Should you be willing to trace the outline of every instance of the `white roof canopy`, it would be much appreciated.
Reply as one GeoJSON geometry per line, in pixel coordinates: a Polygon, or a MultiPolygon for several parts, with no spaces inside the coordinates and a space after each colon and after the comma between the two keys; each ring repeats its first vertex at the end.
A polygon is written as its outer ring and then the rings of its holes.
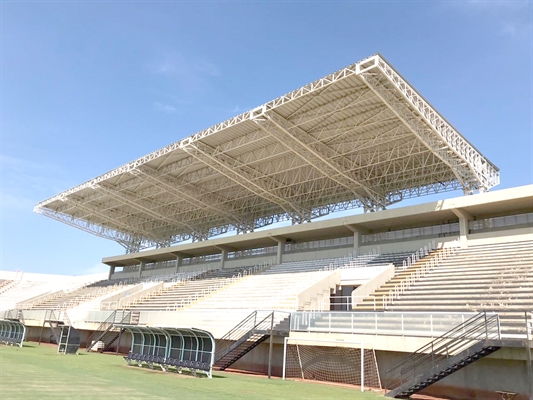
{"type": "Polygon", "coordinates": [[[164,247],[187,239],[200,240],[229,231],[246,232],[282,220],[301,223],[332,212],[361,206],[367,211],[377,211],[406,198],[461,188],[467,193],[486,191],[499,183],[499,170],[459,133],[378,54],[336,72],[279,98],[147,155],[42,202],[35,207],[35,211],[89,232],[121,243],[130,252],[150,247],[164,247]]]}

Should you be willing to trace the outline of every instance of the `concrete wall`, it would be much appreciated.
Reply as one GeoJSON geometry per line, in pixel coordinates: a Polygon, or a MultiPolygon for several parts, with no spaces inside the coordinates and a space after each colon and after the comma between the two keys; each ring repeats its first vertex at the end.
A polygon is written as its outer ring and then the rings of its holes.
{"type": "Polygon", "coordinates": [[[352,297],[352,307],[360,303],[377,289],[388,281],[394,277],[395,271],[395,267],[391,264],[390,266],[373,278],[353,291],[351,295],[352,297]]]}
{"type": "Polygon", "coordinates": [[[371,244],[365,244],[359,247],[358,254],[365,254],[370,253],[378,248],[380,253],[389,253],[411,251],[415,252],[429,243],[434,242],[437,248],[444,246],[444,245],[457,239],[457,236],[448,236],[446,237],[435,237],[415,238],[411,240],[399,240],[395,241],[371,244]]]}
{"type": "Polygon", "coordinates": [[[286,254],[283,254],[283,262],[305,261],[317,259],[334,258],[347,256],[349,253],[353,252],[353,248],[347,247],[343,247],[341,248],[327,248],[323,250],[319,250],[302,252],[298,252],[286,254]]]}
{"type": "Polygon", "coordinates": [[[524,228],[513,229],[505,230],[501,230],[489,232],[474,233],[468,235],[468,245],[471,246],[498,243],[518,242],[522,241],[533,240],[533,227],[526,227],[524,228]]]}
{"type": "Polygon", "coordinates": [[[258,265],[271,263],[274,264],[276,263],[276,254],[269,254],[269,255],[253,257],[247,257],[235,259],[229,259],[224,262],[224,269],[229,269],[247,267],[252,267],[258,265]]]}

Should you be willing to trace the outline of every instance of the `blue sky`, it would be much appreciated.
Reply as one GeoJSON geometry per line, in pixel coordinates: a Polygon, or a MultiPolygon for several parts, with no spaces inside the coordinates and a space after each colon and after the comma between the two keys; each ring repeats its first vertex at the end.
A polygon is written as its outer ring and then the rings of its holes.
{"type": "Polygon", "coordinates": [[[495,190],[533,183],[532,40],[533,6],[531,1],[345,1],[341,2],[267,1],[182,1],[1,2],[0,112],[1,122],[1,269],[78,275],[101,271],[101,257],[124,253],[122,247],[111,241],[99,238],[32,212],[35,204],[141,156],[268,101],[370,55],[380,52],[469,140],[501,170],[501,183],[495,190]]]}

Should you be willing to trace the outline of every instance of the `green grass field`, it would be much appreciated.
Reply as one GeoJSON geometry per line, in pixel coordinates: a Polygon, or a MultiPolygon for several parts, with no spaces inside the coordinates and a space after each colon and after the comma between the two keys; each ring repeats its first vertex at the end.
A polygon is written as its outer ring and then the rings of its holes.
{"type": "Polygon", "coordinates": [[[196,400],[211,399],[350,399],[359,400],[384,399],[381,395],[369,392],[361,393],[358,389],[310,382],[286,381],[276,378],[269,380],[264,377],[228,373],[215,371],[212,379],[194,377],[183,374],[161,372],[144,368],[128,366],[121,356],[91,353],[80,350],[79,355],[67,355],[57,354],[55,346],[26,342],[23,348],[0,345],[0,399],[56,399],[60,398],[73,399],[141,399],[145,400],[178,398],[196,400]]]}

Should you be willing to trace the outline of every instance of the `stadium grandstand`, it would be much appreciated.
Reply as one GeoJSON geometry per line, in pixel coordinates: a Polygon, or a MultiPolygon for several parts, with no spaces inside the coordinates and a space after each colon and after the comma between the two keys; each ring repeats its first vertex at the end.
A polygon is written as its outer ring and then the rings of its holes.
{"type": "Polygon", "coordinates": [[[124,246],[125,254],[103,258],[110,271],[104,276],[51,278],[37,274],[0,273],[1,341],[20,345],[23,339],[56,342],[59,349],[67,349],[71,339],[88,350],[123,352],[129,365],[145,365],[167,371],[186,369],[212,377],[212,370],[231,368],[291,378],[339,382],[385,390],[389,397],[406,398],[415,393],[466,399],[533,399],[533,185],[497,190],[500,172],[378,53],[265,104],[156,151],[37,204],[34,211],[124,246]],[[462,189],[463,196],[401,207],[401,200],[462,189]]]}

